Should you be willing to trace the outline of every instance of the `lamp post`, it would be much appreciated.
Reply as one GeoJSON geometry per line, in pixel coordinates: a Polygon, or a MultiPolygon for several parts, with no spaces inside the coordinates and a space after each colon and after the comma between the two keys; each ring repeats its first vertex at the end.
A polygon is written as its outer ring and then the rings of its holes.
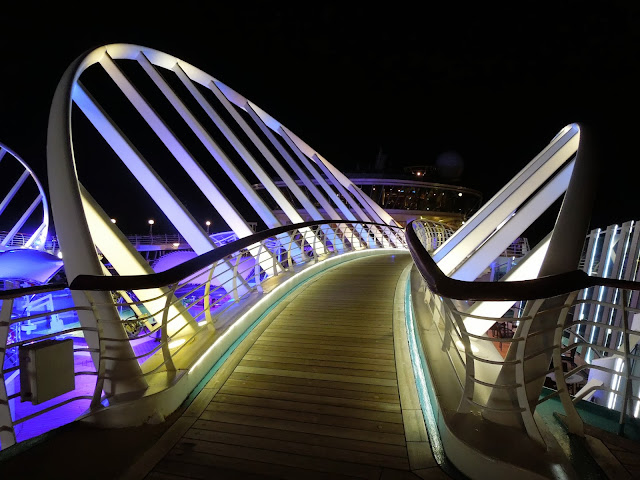
{"type": "Polygon", "coordinates": [[[111,223],[116,224],[116,219],[114,218],[112,218],[110,219],[111,223]]]}
{"type": "Polygon", "coordinates": [[[205,223],[206,227],[206,232],[208,236],[209,234],[209,230],[211,223],[211,221],[207,220],[205,223]]]}
{"type": "Polygon", "coordinates": [[[153,234],[152,233],[153,226],[155,222],[153,219],[149,219],[148,221],[149,227],[149,235],[152,239],[153,234]]]}

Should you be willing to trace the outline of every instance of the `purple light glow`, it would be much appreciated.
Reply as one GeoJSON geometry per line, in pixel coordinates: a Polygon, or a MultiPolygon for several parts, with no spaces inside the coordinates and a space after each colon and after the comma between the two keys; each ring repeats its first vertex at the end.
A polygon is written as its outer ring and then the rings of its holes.
{"type": "MultiPolygon", "coordinates": [[[[90,403],[90,399],[78,399],[62,406],[14,426],[17,442],[23,441],[64,425],[76,419],[88,409],[90,403]]],[[[27,402],[21,402],[19,396],[9,401],[13,422],[42,411],[54,405],[79,396],[92,396],[95,388],[96,375],[75,375],[75,389],[60,396],[37,405],[27,402]]],[[[95,372],[94,366],[88,351],[74,351],[74,371],[95,372]]],[[[4,375],[8,396],[18,392],[20,388],[20,377],[19,370],[8,373],[4,375]]],[[[74,349],[86,349],[87,345],[83,337],[73,337],[74,349]]]]}

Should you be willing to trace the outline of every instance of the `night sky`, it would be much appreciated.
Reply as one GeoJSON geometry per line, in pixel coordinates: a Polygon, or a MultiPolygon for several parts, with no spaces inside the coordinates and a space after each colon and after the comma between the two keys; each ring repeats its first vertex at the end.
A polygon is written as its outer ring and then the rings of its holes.
{"type": "Polygon", "coordinates": [[[482,191],[486,200],[527,163],[569,122],[585,122],[594,132],[602,170],[592,227],[639,218],[637,148],[640,77],[640,8],[631,2],[555,2],[546,9],[536,3],[515,2],[510,9],[499,11],[453,4],[449,11],[409,8],[387,2],[384,8],[335,6],[317,1],[317,6],[291,9],[274,2],[243,3],[237,6],[210,5],[206,10],[187,6],[189,2],[176,3],[159,18],[143,7],[123,10],[112,3],[83,8],[80,21],[67,17],[60,3],[45,11],[38,9],[3,15],[0,82],[0,139],[31,164],[46,184],[46,132],[50,102],[59,79],[68,65],[83,52],[107,43],[135,43],[170,53],[210,73],[262,107],[340,168],[348,172],[371,167],[380,148],[388,157],[389,168],[433,163],[440,152],[455,150],[464,158],[465,168],[460,184],[482,191]],[[33,19],[33,10],[49,23],[44,27],[33,19]]]}

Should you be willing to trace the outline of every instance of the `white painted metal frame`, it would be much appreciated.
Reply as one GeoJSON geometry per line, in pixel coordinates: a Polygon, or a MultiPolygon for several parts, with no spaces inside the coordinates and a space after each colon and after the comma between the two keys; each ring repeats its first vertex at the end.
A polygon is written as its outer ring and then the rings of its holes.
{"type": "Polygon", "coordinates": [[[42,206],[43,211],[41,223],[35,231],[26,242],[16,245],[22,248],[34,248],[40,250],[44,249],[47,238],[49,226],[49,208],[47,198],[44,190],[40,182],[33,171],[22,158],[6,146],[0,143],[0,179],[3,178],[2,171],[2,166],[8,162],[10,157],[17,162],[25,170],[0,202],[0,217],[30,176],[35,184],[39,193],[30,205],[26,208],[21,216],[8,232],[0,239],[0,251],[8,247],[14,247],[14,240],[21,229],[31,216],[38,206],[42,206]]]}
{"type": "Polygon", "coordinates": [[[549,144],[543,151],[539,154],[459,229],[455,233],[450,240],[434,253],[434,259],[444,273],[456,279],[472,281],[485,268],[550,205],[565,191],[571,178],[572,166],[565,163],[577,152],[580,141],[580,130],[578,124],[571,124],[564,128],[549,144]],[[544,194],[536,190],[544,186],[544,194]]]}
{"type": "MultiPolygon", "coordinates": [[[[330,205],[315,187],[308,188],[315,198],[307,198],[299,188],[294,193],[312,218],[319,220],[336,220],[340,234],[324,225],[321,230],[339,251],[344,248],[340,235],[358,250],[364,241],[373,249],[376,245],[403,244],[391,230],[361,227],[350,209],[336,195],[315,168],[321,168],[349,202],[352,209],[365,221],[383,219],[385,223],[394,224],[390,217],[373,202],[367,201],[345,177],[334,180],[342,174],[300,139],[254,104],[213,77],[176,57],[145,47],[126,44],[113,44],[90,51],[71,64],[58,85],[51,108],[48,144],[48,164],[50,175],[50,189],[58,236],[69,282],[81,274],[102,275],[104,270],[96,258],[95,245],[108,258],[120,275],[148,273],[149,267],[127,242],[117,226],[109,222],[103,210],[80,185],[76,171],[71,119],[74,105],[78,107],[195,252],[202,255],[216,245],[134,145],[135,139],[128,139],[81,83],[83,72],[93,65],[100,65],[123,94],[224,220],[241,239],[251,234],[250,223],[243,218],[177,136],[125,75],[117,63],[126,60],[137,62],[230,179],[268,228],[280,226],[280,222],[225,152],[162,76],[159,69],[173,72],[205,114],[211,119],[235,151],[256,176],[291,222],[299,223],[303,218],[275,185],[273,181],[201,92],[202,88],[210,90],[275,171],[280,173],[284,181],[295,187],[294,180],[284,174],[283,160],[295,171],[303,171],[291,156],[282,154],[283,148],[276,149],[283,158],[276,159],[235,109],[244,109],[275,146],[279,143],[274,136],[279,135],[291,146],[306,170],[312,174],[339,208],[341,215],[331,208],[325,208],[326,219],[313,206],[314,200],[325,206],[330,205]],[[341,220],[357,222],[347,227],[341,220]],[[348,191],[356,192],[354,200],[348,191]],[[365,214],[361,205],[372,215],[365,214]]],[[[293,241],[284,233],[278,237],[281,247],[287,245],[287,254],[300,263],[306,255],[305,244],[317,255],[322,242],[317,231],[301,230],[299,240],[293,241]]],[[[112,320],[108,337],[119,342],[125,333],[118,326],[116,310],[103,308],[101,315],[112,320]]],[[[257,263],[269,268],[281,269],[273,253],[265,248],[255,248],[257,263]]],[[[95,319],[88,318],[86,312],[80,312],[80,320],[84,327],[95,328],[95,319]]],[[[104,305],[110,301],[97,291],[91,300],[104,305]]],[[[135,378],[138,365],[129,361],[129,374],[126,378],[135,378]]],[[[184,316],[178,330],[192,325],[192,320],[184,316]]],[[[141,300],[152,302],[156,292],[151,293],[143,294],[141,300]]],[[[140,383],[117,387],[125,390],[140,388],[140,383]]],[[[90,347],[98,351],[97,339],[88,338],[90,347]]],[[[221,264],[218,276],[233,270],[221,264]]],[[[118,354],[126,358],[132,357],[126,348],[118,354]]],[[[309,183],[308,176],[303,174],[300,179],[309,183]]],[[[86,302],[86,298],[77,297],[79,302],[86,302]]],[[[149,305],[149,311],[158,310],[149,305]]]]}
{"type": "MultiPolygon", "coordinates": [[[[344,237],[338,225],[330,221],[281,228],[291,243],[284,245],[286,255],[265,257],[265,264],[254,265],[253,258],[261,258],[255,250],[267,250],[271,244],[279,242],[276,234],[246,241],[235,251],[229,250],[224,257],[211,258],[210,264],[173,273],[170,280],[151,288],[135,287],[139,280],[123,276],[110,278],[111,286],[98,287],[86,283],[104,278],[78,279],[69,288],[77,295],[76,306],[44,313],[32,314],[13,308],[14,299],[24,296],[20,289],[7,292],[0,311],[0,366],[6,350],[20,347],[24,342],[7,342],[7,330],[10,325],[17,327],[47,315],[75,312],[79,316],[84,311],[94,312],[95,325],[68,328],[64,333],[83,334],[89,343],[91,334],[96,335],[98,348],[92,352],[96,357],[96,371],[75,371],[75,375],[91,375],[97,379],[95,388],[75,391],[75,397],[54,401],[45,410],[12,416],[3,377],[16,370],[15,365],[5,370],[0,367],[0,442],[3,449],[16,442],[13,426],[28,422],[37,423],[43,413],[55,409],[62,419],[64,406],[78,400],[91,400],[91,406],[86,413],[93,422],[112,427],[140,424],[153,414],[167,415],[176,408],[209,371],[211,367],[259,316],[290,289],[322,270],[358,256],[394,253],[407,248],[404,243],[397,249],[383,247],[381,241],[373,246],[344,237]],[[122,338],[117,343],[110,332],[114,320],[119,326],[123,322],[110,317],[111,293],[133,291],[136,299],[123,294],[127,306],[140,311],[143,305],[152,317],[162,319],[160,332],[141,332],[134,338],[122,338]],[[303,229],[311,231],[320,244],[312,246],[320,255],[302,257],[299,264],[290,254],[303,229]],[[128,345],[147,341],[153,348],[130,357],[140,368],[139,372],[120,368],[127,361],[113,345],[128,345]],[[129,385],[135,380],[141,387],[133,400],[131,395],[120,396],[111,394],[110,384],[129,385]],[[338,251],[328,235],[320,234],[324,227],[332,229],[336,238],[342,236],[343,251],[338,251]],[[114,356],[120,356],[119,368],[109,368],[114,356]],[[238,290],[245,280],[250,280],[250,288],[242,293],[238,290]],[[270,264],[274,262],[284,262],[279,269],[270,264]],[[191,324],[185,324],[180,317],[192,319],[191,324]],[[224,281],[228,276],[225,268],[231,271],[231,280],[224,281]],[[106,409],[102,405],[105,397],[109,400],[106,409]],[[143,391],[147,383],[151,386],[148,391],[143,391]],[[236,261],[229,267],[231,259],[236,261]]],[[[45,332],[27,341],[42,341],[60,334],[45,332]]],[[[90,198],[86,198],[85,207],[100,207],[90,198]]],[[[372,231],[377,225],[360,224],[365,230],[372,231]]],[[[87,353],[87,349],[78,349],[75,354],[81,356],[87,353]]],[[[20,392],[13,391],[11,396],[16,399],[20,392]]],[[[355,225],[349,225],[351,232],[355,232],[355,225]]],[[[399,233],[400,227],[389,227],[399,233]]],[[[74,421],[75,417],[68,417],[66,422],[74,421]]],[[[55,286],[45,292],[56,291],[55,286]]],[[[112,243],[121,243],[116,237],[112,243]]]]}

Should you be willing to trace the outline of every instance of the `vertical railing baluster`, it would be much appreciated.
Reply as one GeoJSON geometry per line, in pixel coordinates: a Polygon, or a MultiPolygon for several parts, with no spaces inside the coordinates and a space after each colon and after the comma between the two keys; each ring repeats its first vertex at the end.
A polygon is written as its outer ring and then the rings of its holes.
{"type": "Polygon", "coordinates": [[[0,374],[2,377],[0,380],[0,449],[4,450],[16,443],[16,439],[5,382],[5,377],[2,371],[4,368],[4,361],[6,353],[6,348],[10,326],[11,314],[13,307],[14,299],[10,298],[2,301],[2,306],[0,310],[0,374]]]}
{"type": "MultiPolygon", "coordinates": [[[[622,294],[620,297],[622,311],[623,341],[623,349],[625,361],[625,367],[624,372],[625,380],[622,397],[623,399],[619,420],[618,434],[623,435],[628,406],[631,399],[632,389],[631,368],[632,368],[630,352],[629,333],[630,327],[627,312],[628,290],[624,289],[621,289],[622,294]]],[[[619,375],[623,375],[621,371],[619,375]]]]}
{"type": "Polygon", "coordinates": [[[95,318],[98,338],[98,359],[96,385],[95,386],[90,405],[90,410],[101,408],[102,394],[104,387],[106,372],[106,363],[104,358],[106,353],[102,323],[100,314],[94,303],[93,297],[89,291],[83,291],[88,303],[91,307],[95,318]]]}
{"type": "Polygon", "coordinates": [[[567,315],[573,304],[579,292],[575,291],[568,296],[558,318],[554,335],[554,348],[552,354],[557,388],[561,402],[567,417],[567,428],[569,432],[584,437],[584,424],[573,402],[568,390],[568,386],[562,368],[562,361],[561,354],[563,334],[567,315]]]}
{"type": "Polygon", "coordinates": [[[204,299],[204,305],[205,315],[206,321],[208,325],[215,329],[213,318],[211,312],[211,301],[210,296],[211,286],[211,282],[215,268],[218,262],[216,262],[210,266],[207,280],[205,284],[204,299]]]}
{"type": "Polygon", "coordinates": [[[318,235],[317,237],[317,230],[316,233],[314,236],[312,249],[312,253],[314,257],[314,263],[317,263],[319,260],[319,256],[316,249],[318,235]]]}
{"type": "Polygon", "coordinates": [[[543,446],[546,445],[544,441],[533,417],[533,410],[528,400],[527,389],[526,366],[525,358],[528,356],[532,359],[536,358],[535,351],[531,354],[527,354],[527,341],[529,337],[529,330],[545,300],[535,300],[529,313],[531,318],[523,321],[521,327],[517,330],[520,335],[521,340],[517,342],[516,351],[515,376],[517,404],[521,412],[521,417],[528,435],[533,440],[543,446]]]}
{"type": "Polygon", "coordinates": [[[176,370],[169,347],[168,328],[167,330],[169,307],[179,284],[176,283],[171,285],[166,299],[165,307],[163,310],[161,330],[161,342],[163,358],[166,368],[168,372],[175,372],[176,370]]]}
{"type": "Polygon", "coordinates": [[[236,302],[240,300],[238,289],[238,268],[240,261],[240,257],[236,255],[236,260],[234,266],[233,264],[232,285],[233,297],[236,302]]]}
{"type": "Polygon", "coordinates": [[[261,256],[261,252],[264,244],[268,239],[259,243],[258,248],[257,255],[255,256],[254,277],[256,291],[259,293],[263,293],[263,289],[261,285],[261,269],[262,269],[260,260],[261,256]]]}

